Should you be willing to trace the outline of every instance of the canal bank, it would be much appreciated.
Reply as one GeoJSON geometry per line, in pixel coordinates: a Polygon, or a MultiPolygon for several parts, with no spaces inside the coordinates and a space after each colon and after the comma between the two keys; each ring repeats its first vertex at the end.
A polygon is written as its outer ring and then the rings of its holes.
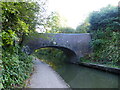
{"type": "Polygon", "coordinates": [[[119,75],[118,75],[111,73],[88,67],[75,64],[66,63],[62,64],[60,64],[54,65],[57,67],[53,70],[48,64],[42,62],[37,59],[37,60],[34,61],[35,69],[32,76],[31,76],[30,80],[30,84],[27,86],[30,88],[70,88],[68,87],[75,88],[111,88],[118,88],[120,83],[119,82],[119,75]]]}
{"type": "Polygon", "coordinates": [[[54,71],[48,64],[44,63],[38,59],[37,59],[33,61],[34,63],[34,71],[31,77],[28,82],[29,82],[27,86],[29,88],[69,88],[69,85],[61,78],[63,77],[61,77],[57,74],[58,73],[54,71]]]}
{"type": "Polygon", "coordinates": [[[114,88],[118,89],[120,85],[119,78],[120,80],[119,76],[120,77],[118,74],[115,74],[107,72],[101,70],[95,69],[88,67],[75,64],[66,63],[63,65],[62,63],[61,67],[59,65],[55,65],[60,67],[60,68],[56,68],[56,70],[61,76],[70,86],[72,88],[100,88],[98,89],[106,88],[110,89],[114,88]]]}
{"type": "Polygon", "coordinates": [[[101,70],[103,71],[112,73],[120,75],[120,68],[116,68],[108,67],[104,65],[96,64],[90,63],[86,63],[80,62],[82,63],[75,63],[81,66],[83,66],[96,69],[101,70]]]}

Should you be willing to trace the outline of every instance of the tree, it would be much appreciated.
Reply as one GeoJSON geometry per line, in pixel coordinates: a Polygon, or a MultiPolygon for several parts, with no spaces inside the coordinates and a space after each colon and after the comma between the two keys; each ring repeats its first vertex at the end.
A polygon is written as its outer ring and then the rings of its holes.
{"type": "Polygon", "coordinates": [[[93,52],[94,54],[93,55],[94,59],[100,60],[100,62],[105,63],[120,64],[120,57],[118,53],[119,53],[119,49],[120,35],[120,28],[119,30],[120,24],[120,18],[118,14],[119,13],[118,8],[119,7],[114,7],[109,5],[109,6],[103,8],[98,11],[95,11],[91,13],[88,19],[89,19],[90,27],[90,29],[89,30],[92,35],[92,40],[93,38],[92,42],[93,52]]]}
{"type": "Polygon", "coordinates": [[[108,26],[114,28],[111,30],[118,30],[119,26],[120,26],[119,19],[120,17],[118,17],[118,9],[119,8],[115,7],[109,5],[106,7],[99,10],[101,11],[96,11],[92,12],[89,16],[90,30],[96,31],[96,30],[100,29],[105,30],[106,26],[107,28],[108,26]]]}
{"type": "Polygon", "coordinates": [[[53,12],[46,18],[48,18],[47,21],[47,25],[45,26],[47,34],[48,33],[58,33],[60,31],[58,31],[61,26],[60,19],[60,17],[59,13],[55,12],[53,12]]]}
{"type": "Polygon", "coordinates": [[[59,29],[59,33],[75,33],[75,30],[73,28],[69,27],[62,27],[59,29]]]}
{"type": "Polygon", "coordinates": [[[1,3],[2,7],[2,12],[3,10],[2,19],[2,28],[3,26],[2,30],[3,38],[2,36],[4,46],[7,46],[5,45],[9,46],[14,44],[14,40],[19,39],[17,40],[22,41],[23,37],[23,35],[30,34],[28,33],[33,32],[35,31],[35,27],[37,22],[37,19],[35,14],[36,14],[38,13],[35,13],[39,11],[39,7],[38,7],[37,3],[33,3],[19,2],[20,3],[14,2],[3,2],[1,3]]]}
{"type": "MultiPolygon", "coordinates": [[[[32,61],[33,60],[32,57],[22,52],[21,48],[21,44],[23,40],[25,35],[28,35],[35,31],[37,23],[39,25],[38,18],[36,17],[38,13],[42,15],[43,12],[39,11],[41,6],[36,2],[0,2],[0,3],[2,10],[2,31],[0,34],[1,37],[2,35],[2,65],[4,70],[2,72],[2,79],[3,87],[4,89],[11,88],[19,88],[24,86],[24,83],[23,83],[30,75],[33,68],[32,65],[33,64],[32,61]]],[[[1,83],[0,86],[2,86],[1,83]]]]}
{"type": "Polygon", "coordinates": [[[89,23],[88,22],[84,22],[84,23],[78,26],[77,25],[76,32],[77,33],[87,33],[87,32],[89,29],[89,23]]]}

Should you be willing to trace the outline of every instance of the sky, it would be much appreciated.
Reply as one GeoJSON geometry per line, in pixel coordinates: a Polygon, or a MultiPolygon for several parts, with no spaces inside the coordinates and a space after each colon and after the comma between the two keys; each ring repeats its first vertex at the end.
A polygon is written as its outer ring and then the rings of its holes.
{"type": "Polygon", "coordinates": [[[118,5],[119,0],[48,0],[48,10],[49,12],[54,11],[58,12],[61,16],[65,18],[67,21],[66,23],[68,27],[76,28],[77,26],[83,22],[84,22],[85,18],[89,15],[90,12],[98,10],[103,7],[105,7],[110,4],[116,6],[118,5]]]}

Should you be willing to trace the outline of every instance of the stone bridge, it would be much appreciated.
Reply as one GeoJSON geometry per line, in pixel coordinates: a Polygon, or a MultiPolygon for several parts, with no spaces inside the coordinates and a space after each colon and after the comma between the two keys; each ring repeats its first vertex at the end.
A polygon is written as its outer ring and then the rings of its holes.
{"type": "Polygon", "coordinates": [[[49,34],[46,33],[42,34],[29,35],[29,37],[25,38],[25,40],[23,42],[23,44],[24,48],[22,50],[29,54],[33,53],[36,49],[44,48],[49,47],[56,48],[61,50],[64,51],[64,52],[72,63],[79,61],[77,60],[84,56],[91,53],[91,49],[90,45],[91,37],[89,33],[73,34],[65,34],[61,33],[55,34],[49,34]]]}

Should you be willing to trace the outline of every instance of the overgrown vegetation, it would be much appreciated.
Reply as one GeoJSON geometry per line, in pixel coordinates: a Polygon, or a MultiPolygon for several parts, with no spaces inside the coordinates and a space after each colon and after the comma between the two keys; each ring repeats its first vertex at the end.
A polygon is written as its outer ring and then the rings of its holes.
{"type": "Polygon", "coordinates": [[[2,10],[2,31],[0,35],[2,35],[2,64],[3,68],[2,73],[2,84],[4,85],[0,85],[1,87],[5,89],[10,88],[20,88],[26,86],[24,85],[25,80],[29,77],[32,70],[32,56],[30,56],[26,54],[21,51],[22,46],[22,42],[24,38],[25,35],[29,35],[30,33],[35,32],[36,25],[38,21],[36,16],[39,11],[40,7],[39,6],[36,2],[0,2],[0,3],[2,10]]]}
{"type": "Polygon", "coordinates": [[[60,49],[50,48],[41,48],[43,49],[39,49],[35,51],[34,55],[40,59],[41,60],[47,63],[55,69],[58,68],[58,64],[60,66],[65,62],[66,58],[66,57],[63,51],[59,50],[60,49]],[[56,66],[57,64],[57,68],[56,66]]]}
{"type": "Polygon", "coordinates": [[[12,48],[14,51],[12,51],[11,52],[11,48],[6,50],[10,50],[10,51],[3,51],[2,55],[3,57],[2,59],[3,63],[2,61],[3,65],[3,69],[5,70],[2,71],[3,79],[2,81],[4,89],[5,88],[21,88],[25,86],[25,80],[30,76],[30,72],[31,73],[33,68],[32,67],[32,63],[33,65],[32,61],[32,59],[33,61],[32,56],[29,56],[22,52],[21,53],[21,49],[20,48],[16,46],[17,47],[12,48]]]}
{"type": "Polygon", "coordinates": [[[95,11],[90,14],[88,18],[89,20],[90,25],[88,33],[89,31],[92,35],[92,41],[91,45],[93,49],[93,53],[90,55],[83,58],[83,61],[89,60],[88,62],[96,63],[100,64],[104,64],[112,66],[119,66],[120,64],[120,56],[119,52],[120,46],[119,41],[120,43],[120,21],[119,23],[120,19],[119,14],[118,7],[114,7],[109,5],[109,6],[106,7],[101,9],[100,11],[95,11]]]}

